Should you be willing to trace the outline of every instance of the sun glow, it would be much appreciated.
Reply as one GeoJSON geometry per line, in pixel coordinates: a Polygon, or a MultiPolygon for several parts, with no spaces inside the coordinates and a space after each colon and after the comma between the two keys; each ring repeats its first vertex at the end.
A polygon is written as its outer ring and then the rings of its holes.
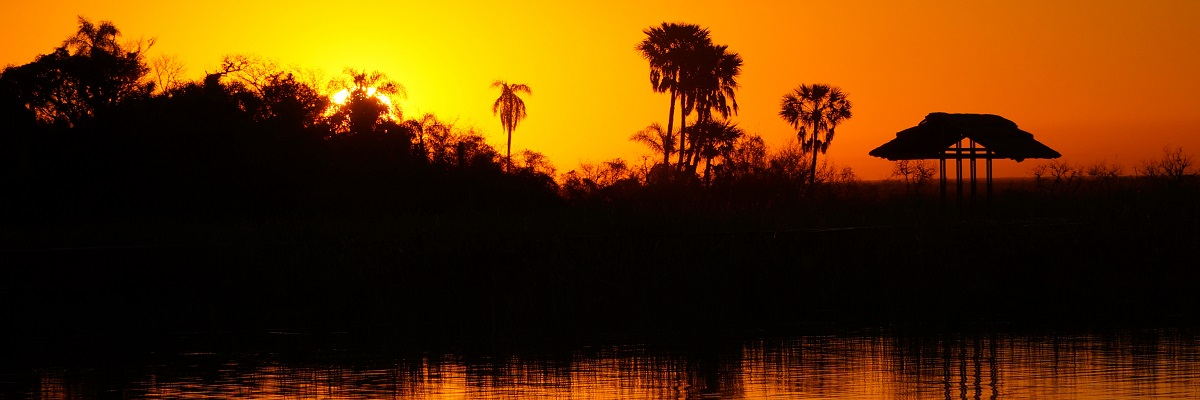
{"type": "MultiPolygon", "coordinates": [[[[388,107],[387,117],[396,119],[398,113],[389,95],[382,93],[378,93],[377,87],[370,87],[366,89],[366,97],[373,97],[388,107]]],[[[351,89],[342,89],[329,97],[334,107],[331,107],[330,114],[338,106],[344,105],[350,100],[351,94],[351,89]]]]}
{"type": "MultiPolygon", "coordinates": [[[[366,90],[366,97],[374,97],[378,99],[387,106],[392,107],[393,103],[388,95],[380,93],[377,93],[377,88],[371,87],[366,90]]],[[[347,102],[351,94],[350,89],[342,89],[331,96],[331,100],[336,104],[342,105],[347,102]]]]}
{"type": "Polygon", "coordinates": [[[342,89],[342,90],[332,95],[331,99],[334,104],[341,105],[345,104],[349,97],[350,93],[348,89],[342,89]]]}

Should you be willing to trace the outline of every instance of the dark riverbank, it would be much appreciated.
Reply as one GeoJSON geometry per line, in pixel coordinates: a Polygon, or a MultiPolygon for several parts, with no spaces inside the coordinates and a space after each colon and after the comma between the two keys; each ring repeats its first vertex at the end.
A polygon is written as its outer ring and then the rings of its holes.
{"type": "Polygon", "coordinates": [[[23,226],[22,236],[10,231],[3,253],[5,278],[0,286],[8,335],[14,339],[61,340],[78,335],[120,336],[132,332],[307,330],[312,331],[375,331],[409,337],[553,337],[680,332],[699,335],[758,330],[786,330],[813,324],[928,326],[986,324],[1055,324],[1086,326],[1195,323],[1200,298],[1193,286],[1200,274],[1194,266],[1200,248],[1195,191],[1174,191],[1172,196],[1135,191],[1073,196],[1015,192],[999,198],[991,211],[968,213],[937,207],[935,202],[902,200],[840,201],[838,208],[717,214],[655,213],[609,205],[565,207],[539,211],[273,219],[150,219],[23,226]]]}

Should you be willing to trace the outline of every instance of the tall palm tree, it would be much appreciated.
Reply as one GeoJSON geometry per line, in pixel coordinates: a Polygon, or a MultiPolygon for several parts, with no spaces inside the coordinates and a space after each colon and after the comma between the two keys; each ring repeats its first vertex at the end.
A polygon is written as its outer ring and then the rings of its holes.
{"type": "Polygon", "coordinates": [[[817,153],[826,153],[833,140],[836,126],[851,116],[851,104],[846,95],[840,88],[824,84],[802,85],[783,96],[779,115],[797,129],[799,140],[806,150],[812,153],[811,183],[816,184],[817,153]]]}
{"type": "MultiPolygon", "coordinates": [[[[711,45],[697,50],[693,55],[693,61],[682,72],[684,78],[681,85],[684,101],[684,113],[689,114],[691,110],[695,110],[697,114],[696,124],[713,122],[713,110],[726,119],[732,114],[736,114],[738,109],[735,92],[739,85],[737,81],[743,62],[739,54],[728,51],[728,47],[723,45],[711,45]]],[[[689,165],[694,169],[702,155],[701,148],[691,145],[697,141],[688,139],[687,160],[684,164],[689,165]]]]}
{"type": "Polygon", "coordinates": [[[529,86],[525,84],[510,84],[505,81],[497,80],[492,83],[491,87],[500,89],[501,93],[494,103],[492,109],[494,115],[499,115],[503,127],[507,133],[506,166],[506,171],[511,170],[511,142],[512,132],[520,121],[527,116],[525,104],[518,94],[523,93],[530,95],[532,94],[529,86]]]}
{"type": "MultiPolygon", "coordinates": [[[[694,24],[684,24],[663,22],[660,26],[648,28],[643,31],[647,37],[635,47],[650,64],[650,82],[654,91],[659,93],[670,92],[670,105],[666,135],[674,137],[674,118],[677,100],[681,100],[680,86],[681,72],[694,59],[693,55],[697,50],[712,45],[708,30],[694,24]]],[[[682,140],[683,121],[686,115],[681,112],[680,135],[682,140]]],[[[669,156],[665,163],[669,163],[669,156]]]]}
{"type": "Polygon", "coordinates": [[[669,165],[670,156],[674,150],[675,145],[673,136],[663,129],[660,123],[653,123],[644,129],[632,134],[629,140],[643,144],[650,148],[654,152],[663,154],[663,166],[669,165]]]}

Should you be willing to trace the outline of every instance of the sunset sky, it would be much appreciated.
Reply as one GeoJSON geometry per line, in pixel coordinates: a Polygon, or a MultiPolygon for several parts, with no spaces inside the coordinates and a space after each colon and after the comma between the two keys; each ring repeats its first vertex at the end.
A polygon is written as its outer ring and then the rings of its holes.
{"type": "MultiPolygon", "coordinates": [[[[76,16],[113,21],[127,39],[158,38],[151,55],[177,55],[187,66],[189,79],[215,70],[224,54],[250,54],[305,68],[322,68],[332,78],[346,67],[384,72],[407,88],[408,99],[401,103],[408,117],[427,112],[482,130],[493,145],[503,149],[503,130],[489,108],[498,93],[488,85],[498,79],[530,85],[534,94],[526,98],[529,116],[514,132],[513,149],[529,148],[548,155],[561,172],[619,156],[638,166],[649,150],[626,139],[652,122],[666,123],[669,97],[650,90],[647,64],[633,48],[644,36],[641,30],[664,21],[694,23],[709,28],[714,42],[727,45],[745,59],[737,97],[741,111],[733,120],[777,149],[796,136],[792,128],[777,116],[781,96],[801,83],[826,83],[842,87],[853,102],[854,117],[841,126],[828,156],[838,164],[849,165],[864,179],[886,178],[892,164],[866,154],[933,111],[999,114],[1064,155],[1063,161],[1087,165],[1102,160],[1121,164],[1129,174],[1140,161],[1160,157],[1164,146],[1183,147],[1188,154],[1200,154],[1200,1],[990,1],[972,2],[646,1],[578,2],[542,1],[369,1],[312,2],[16,1],[0,4],[0,64],[20,65],[51,51],[77,28],[76,16]]],[[[1024,176],[1039,161],[997,162],[997,176],[1024,176]]]]}

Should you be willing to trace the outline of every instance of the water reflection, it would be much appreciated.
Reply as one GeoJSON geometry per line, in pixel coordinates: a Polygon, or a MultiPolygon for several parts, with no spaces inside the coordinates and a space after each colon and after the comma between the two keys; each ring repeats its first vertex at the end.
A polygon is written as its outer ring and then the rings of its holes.
{"type": "Polygon", "coordinates": [[[363,399],[419,398],[430,399],[551,398],[735,398],[934,399],[1117,398],[1195,398],[1200,392],[1200,349],[1190,331],[1169,330],[1077,335],[1006,334],[911,336],[876,334],[789,337],[691,345],[624,345],[540,353],[458,351],[399,356],[387,352],[315,350],[302,355],[278,353],[182,353],[164,355],[155,361],[111,368],[72,366],[9,374],[2,394],[35,399],[82,399],[105,398],[156,399],[363,399]]]}

